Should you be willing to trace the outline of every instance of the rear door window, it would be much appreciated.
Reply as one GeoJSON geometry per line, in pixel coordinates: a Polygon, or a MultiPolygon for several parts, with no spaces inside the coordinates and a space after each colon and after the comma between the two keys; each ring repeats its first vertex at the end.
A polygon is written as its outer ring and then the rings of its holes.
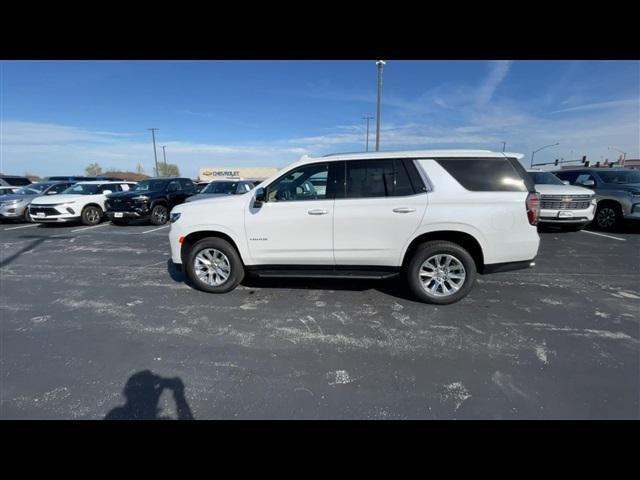
{"type": "Polygon", "coordinates": [[[445,159],[436,159],[437,163],[441,165],[456,181],[466,189],[472,191],[527,191],[527,187],[524,179],[514,167],[507,158],[447,158],[445,159]]]}
{"type": "MultiPolygon", "coordinates": [[[[371,160],[352,160],[346,162],[346,198],[369,198],[413,195],[416,191],[404,162],[396,159],[373,159],[371,160]]],[[[414,177],[414,182],[418,181],[414,177]]]]}

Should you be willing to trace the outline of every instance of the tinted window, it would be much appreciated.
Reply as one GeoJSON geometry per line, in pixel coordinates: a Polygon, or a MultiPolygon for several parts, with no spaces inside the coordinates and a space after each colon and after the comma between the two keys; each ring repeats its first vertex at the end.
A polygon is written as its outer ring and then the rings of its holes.
{"type": "Polygon", "coordinates": [[[553,174],[549,172],[529,172],[529,174],[532,178],[535,184],[550,185],[563,185],[562,181],[557,177],[553,174]]]}
{"type": "Polygon", "coordinates": [[[476,191],[528,191],[524,180],[510,162],[504,158],[489,159],[438,159],[437,162],[467,190],[476,191]]]}
{"type": "Polygon", "coordinates": [[[32,182],[27,178],[23,177],[3,177],[3,179],[8,185],[17,186],[23,186],[28,185],[32,182]]]}
{"type": "Polygon", "coordinates": [[[164,190],[167,184],[167,180],[147,180],[139,182],[134,189],[136,191],[155,191],[164,190]]]}
{"type": "Polygon", "coordinates": [[[602,181],[606,183],[624,184],[635,183],[640,183],[640,172],[636,170],[613,170],[609,171],[598,171],[598,174],[602,181]]]}
{"type": "Polygon", "coordinates": [[[578,171],[560,171],[558,172],[554,172],[554,173],[558,178],[562,180],[569,181],[570,185],[574,183],[577,177],[580,172],[578,171]]]}
{"type": "Polygon", "coordinates": [[[47,193],[54,192],[57,194],[63,191],[67,188],[68,188],[69,184],[57,184],[59,185],[55,185],[49,189],[47,193]]]}
{"type": "Polygon", "coordinates": [[[581,185],[582,184],[586,181],[591,180],[595,183],[596,181],[593,175],[585,172],[579,174],[573,183],[577,185],[581,185]]]}
{"type": "Polygon", "coordinates": [[[383,159],[379,160],[355,160],[346,162],[346,198],[363,198],[414,195],[414,189],[407,170],[402,161],[390,159],[383,159]]]}
{"type": "Polygon", "coordinates": [[[91,195],[100,193],[98,184],[83,184],[79,183],[64,191],[65,194],[91,195]]]}
{"type": "Polygon", "coordinates": [[[192,181],[187,179],[180,179],[180,182],[184,191],[191,193],[195,192],[195,187],[192,181]]]}
{"type": "Polygon", "coordinates": [[[266,197],[268,202],[297,201],[322,199],[326,198],[327,190],[326,186],[328,177],[329,166],[326,162],[319,164],[313,164],[300,167],[286,174],[267,187],[266,197]]]}
{"type": "Polygon", "coordinates": [[[237,182],[217,182],[213,181],[200,193],[207,194],[235,194],[237,187],[237,182]]]}

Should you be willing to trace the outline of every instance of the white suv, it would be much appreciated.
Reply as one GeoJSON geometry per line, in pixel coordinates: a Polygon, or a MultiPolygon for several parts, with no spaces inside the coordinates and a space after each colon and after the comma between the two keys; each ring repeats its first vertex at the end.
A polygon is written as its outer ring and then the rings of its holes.
{"type": "Polygon", "coordinates": [[[346,154],[303,158],[262,183],[246,195],[230,196],[180,205],[174,208],[171,217],[170,241],[173,261],[178,266],[184,265],[187,275],[196,287],[207,292],[220,293],[230,291],[242,281],[245,271],[264,277],[320,277],[383,278],[403,274],[416,298],[432,303],[447,304],[463,298],[472,288],[477,274],[525,268],[533,264],[539,245],[536,223],[539,210],[539,196],[525,170],[517,160],[522,155],[471,150],[444,150],[346,154]]]}
{"type": "Polygon", "coordinates": [[[75,184],[57,195],[50,197],[45,196],[34,199],[28,208],[32,221],[42,223],[81,222],[86,225],[95,225],[101,222],[104,217],[106,195],[113,192],[129,191],[137,184],[133,182],[111,181],[83,181],[75,184]]]}

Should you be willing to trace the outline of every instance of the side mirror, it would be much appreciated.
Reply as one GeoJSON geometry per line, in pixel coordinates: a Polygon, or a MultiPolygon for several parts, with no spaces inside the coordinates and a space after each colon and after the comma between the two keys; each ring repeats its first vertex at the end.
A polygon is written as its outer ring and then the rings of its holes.
{"type": "Polygon", "coordinates": [[[113,193],[112,190],[103,190],[103,194],[107,195],[113,193]]]}
{"type": "Polygon", "coordinates": [[[588,188],[592,188],[595,187],[595,182],[592,180],[585,180],[581,185],[588,188]]]}
{"type": "Polygon", "coordinates": [[[561,182],[565,185],[570,185],[570,182],[566,180],[564,180],[561,182]]]}
{"type": "Polygon", "coordinates": [[[255,199],[253,205],[254,208],[261,208],[261,207],[266,200],[266,193],[264,188],[260,188],[255,191],[255,199]]]}

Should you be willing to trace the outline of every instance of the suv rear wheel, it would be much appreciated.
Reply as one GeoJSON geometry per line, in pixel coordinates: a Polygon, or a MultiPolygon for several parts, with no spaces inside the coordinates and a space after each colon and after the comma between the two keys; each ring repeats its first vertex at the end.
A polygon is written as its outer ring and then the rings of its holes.
{"type": "Polygon", "coordinates": [[[152,208],[150,219],[150,223],[153,225],[163,225],[167,222],[168,218],[168,210],[166,206],[162,205],[157,205],[152,208]]]}
{"type": "Polygon", "coordinates": [[[465,297],[472,288],[477,275],[475,262],[467,250],[455,243],[446,241],[431,241],[420,245],[413,254],[406,271],[408,284],[415,295],[423,302],[438,304],[448,304],[453,303],[465,297]]]}
{"type": "Polygon", "coordinates": [[[235,248],[228,242],[220,238],[206,238],[199,241],[189,250],[186,261],[186,271],[189,278],[198,289],[212,293],[225,293],[235,288],[244,278],[244,268],[241,260],[235,248]]]}

